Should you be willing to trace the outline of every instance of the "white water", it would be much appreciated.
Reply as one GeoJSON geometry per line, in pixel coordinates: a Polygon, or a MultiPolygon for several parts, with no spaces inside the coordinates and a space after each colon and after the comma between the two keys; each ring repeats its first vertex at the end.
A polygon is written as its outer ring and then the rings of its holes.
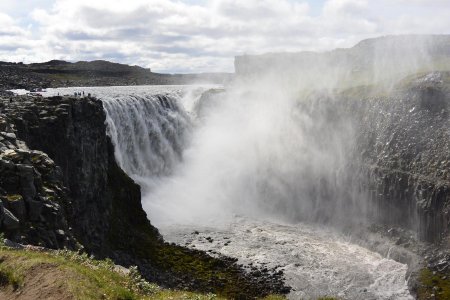
{"type": "Polygon", "coordinates": [[[230,224],[218,227],[180,226],[173,225],[162,228],[162,232],[168,240],[197,249],[208,251],[212,250],[218,253],[239,259],[239,263],[255,265],[284,271],[286,283],[294,289],[289,296],[290,299],[313,299],[323,296],[332,296],[344,299],[412,299],[405,283],[406,265],[394,261],[349,242],[349,238],[324,227],[307,225],[301,223],[293,225],[258,221],[245,218],[237,218],[230,224]],[[208,237],[212,238],[212,242],[208,241],[208,237]],[[199,230],[199,234],[193,233],[199,230]]]}
{"type": "Polygon", "coordinates": [[[323,214],[345,218],[356,218],[356,212],[340,204],[340,194],[335,194],[335,204],[308,197],[309,187],[316,185],[316,178],[325,177],[331,181],[342,166],[344,148],[342,131],[351,131],[345,125],[327,126],[327,118],[312,119],[302,113],[295,113],[295,103],[277,101],[282,95],[260,95],[260,99],[252,96],[233,95],[203,113],[204,120],[196,120],[193,109],[200,94],[206,88],[179,86],[147,87],[121,87],[49,89],[46,95],[71,94],[76,90],[91,93],[102,99],[107,116],[108,130],[116,150],[116,158],[123,169],[141,185],[143,194],[143,205],[151,219],[168,239],[200,249],[213,250],[239,259],[244,263],[264,264],[272,267],[279,266],[285,271],[287,283],[295,289],[290,295],[291,299],[310,298],[325,295],[338,296],[344,299],[410,299],[405,278],[406,266],[350,243],[348,238],[326,228],[298,223],[286,223],[283,216],[290,216],[287,220],[323,214]],[[309,133],[326,128],[328,135],[322,136],[309,133]],[[210,243],[198,237],[211,236],[215,241],[210,243]],[[200,236],[190,234],[195,230],[202,231],[200,236]],[[232,242],[224,247],[225,238],[232,242]],[[236,213],[247,216],[235,218],[236,213]]]}

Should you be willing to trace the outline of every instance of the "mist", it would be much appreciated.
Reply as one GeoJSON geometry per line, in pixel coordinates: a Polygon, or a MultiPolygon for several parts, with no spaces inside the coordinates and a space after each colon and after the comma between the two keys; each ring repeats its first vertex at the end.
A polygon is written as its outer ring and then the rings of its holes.
{"type": "Polygon", "coordinates": [[[196,108],[202,111],[202,115],[193,129],[191,140],[183,155],[183,162],[174,171],[173,175],[159,183],[153,192],[148,193],[143,202],[151,220],[157,224],[161,222],[207,222],[229,218],[236,214],[240,214],[257,217],[297,218],[299,213],[315,209],[310,201],[305,201],[312,182],[341,168],[345,160],[345,146],[341,141],[352,142],[345,136],[352,128],[333,129],[333,133],[327,132],[328,136],[315,137],[308,133],[322,125],[323,120],[313,120],[311,116],[300,110],[293,95],[273,87],[253,86],[241,87],[235,84],[229,92],[220,95],[220,101],[216,101],[214,106],[196,108]]]}
{"type": "Polygon", "coordinates": [[[103,98],[107,114],[109,133],[115,146],[116,158],[123,169],[141,185],[143,198],[142,202],[150,220],[158,226],[172,224],[201,224],[226,223],[238,216],[289,223],[314,222],[356,228],[370,222],[373,215],[382,213],[373,197],[363,158],[360,138],[370,139],[361,127],[370,128],[361,113],[357,113],[368,99],[397,94],[408,78],[448,67],[448,36],[403,36],[366,40],[349,49],[340,49],[323,53],[277,54],[236,57],[236,78],[225,87],[194,87],[157,96],[133,95],[126,97],[103,98]]]}
{"type": "Polygon", "coordinates": [[[348,109],[342,109],[342,96],[339,92],[363,84],[375,94],[391,90],[406,76],[436,68],[435,64],[443,54],[437,44],[448,41],[442,37],[436,39],[420,36],[407,36],[399,39],[389,38],[365,41],[348,50],[338,50],[320,54],[274,55],[248,58],[242,57],[236,59],[237,79],[224,90],[206,93],[194,104],[185,98],[186,107],[193,121],[189,138],[180,157],[180,163],[174,167],[169,177],[144,180],[144,196],[143,205],[154,224],[192,223],[207,224],[213,222],[224,222],[237,215],[287,222],[310,221],[330,222],[347,225],[365,223],[369,207],[364,178],[357,178],[359,153],[355,153],[356,128],[348,109]]]}

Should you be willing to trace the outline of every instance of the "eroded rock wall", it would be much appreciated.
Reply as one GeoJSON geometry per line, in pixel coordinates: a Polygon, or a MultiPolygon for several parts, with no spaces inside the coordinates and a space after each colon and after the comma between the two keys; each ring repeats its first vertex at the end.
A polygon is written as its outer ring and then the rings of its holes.
{"type": "Polygon", "coordinates": [[[449,245],[450,223],[450,72],[433,72],[408,77],[392,88],[373,86],[363,86],[331,92],[317,91],[298,99],[298,108],[314,121],[308,131],[318,145],[330,153],[342,153],[345,163],[341,168],[334,168],[331,164],[329,169],[309,183],[309,197],[303,197],[300,201],[311,201],[313,207],[320,207],[311,213],[299,214],[299,220],[311,220],[322,223],[332,223],[356,230],[361,223],[385,226],[389,228],[400,228],[415,234],[419,240],[449,245]],[[339,138],[337,144],[327,143],[335,137],[339,138]]]}
{"type": "Polygon", "coordinates": [[[400,226],[417,232],[419,239],[431,242],[441,242],[448,243],[450,219],[449,211],[450,205],[450,101],[448,73],[431,73],[412,79],[411,78],[385,95],[366,89],[358,96],[348,96],[348,92],[341,95],[351,118],[353,118],[357,134],[356,155],[360,160],[360,175],[364,181],[372,216],[380,223],[400,226]]]}
{"type": "Polygon", "coordinates": [[[71,225],[75,236],[89,251],[101,255],[111,255],[118,241],[111,241],[111,235],[117,239],[127,240],[133,237],[133,225],[138,224],[143,227],[147,227],[147,232],[151,232],[153,238],[158,238],[159,234],[155,228],[151,226],[140,205],[140,188],[115,163],[113,146],[106,134],[105,115],[101,101],[91,98],[52,97],[48,98],[36,97],[15,97],[12,103],[6,102],[4,110],[10,123],[14,124],[17,136],[24,140],[28,148],[39,150],[48,154],[60,168],[60,175],[62,183],[67,187],[67,194],[70,199],[68,221],[71,225]],[[111,231],[115,224],[121,224],[128,231],[123,235],[111,231]]]}
{"type": "Polygon", "coordinates": [[[0,103],[0,228],[7,238],[20,242],[43,246],[49,248],[64,248],[75,249],[79,247],[74,236],[68,220],[71,213],[71,202],[63,182],[63,175],[60,168],[46,154],[41,151],[29,149],[24,141],[17,138],[15,128],[6,114],[15,105],[4,99],[0,103]]]}

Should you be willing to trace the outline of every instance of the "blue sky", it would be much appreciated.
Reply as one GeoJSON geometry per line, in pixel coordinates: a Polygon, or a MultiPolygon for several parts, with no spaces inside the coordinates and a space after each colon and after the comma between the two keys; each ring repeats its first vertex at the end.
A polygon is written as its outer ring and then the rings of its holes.
{"type": "Polygon", "coordinates": [[[245,0],[123,0],[0,0],[0,60],[34,62],[46,61],[51,59],[80,60],[106,59],[131,64],[136,64],[162,72],[188,72],[233,71],[233,56],[245,53],[256,53],[311,50],[316,51],[330,50],[337,47],[350,47],[362,39],[384,35],[417,33],[424,34],[450,34],[450,0],[380,0],[376,1],[362,0],[245,0]]]}

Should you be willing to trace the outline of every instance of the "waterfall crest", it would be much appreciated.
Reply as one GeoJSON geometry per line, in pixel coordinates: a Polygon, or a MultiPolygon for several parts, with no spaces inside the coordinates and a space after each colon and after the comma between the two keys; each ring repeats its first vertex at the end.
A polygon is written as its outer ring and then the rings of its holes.
{"type": "Polygon", "coordinates": [[[183,147],[191,127],[190,117],[179,103],[179,96],[173,93],[162,95],[121,95],[117,97],[106,97],[102,98],[107,117],[108,133],[115,147],[115,156],[120,166],[130,175],[142,185],[148,185],[151,178],[169,175],[173,168],[181,159],[183,147]]]}

